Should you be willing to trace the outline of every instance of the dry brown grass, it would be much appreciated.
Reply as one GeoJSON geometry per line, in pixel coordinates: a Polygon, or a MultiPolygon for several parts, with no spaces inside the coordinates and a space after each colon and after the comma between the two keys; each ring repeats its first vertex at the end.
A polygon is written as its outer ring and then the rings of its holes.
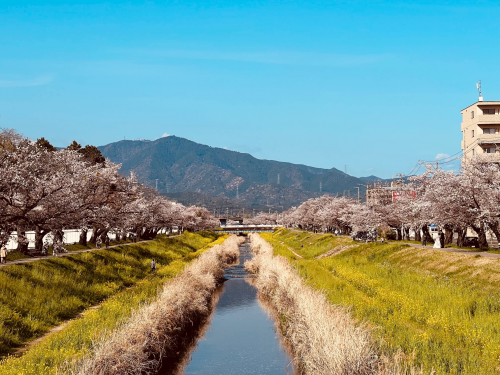
{"type": "MultiPolygon", "coordinates": [[[[417,369],[411,365],[414,361],[416,352],[410,355],[406,355],[401,351],[399,351],[390,358],[382,356],[381,360],[378,366],[378,370],[377,375],[422,375],[424,374],[423,370],[417,369]]],[[[428,375],[435,375],[435,371],[431,371],[428,375]]]]}
{"type": "Polygon", "coordinates": [[[423,375],[422,371],[412,367],[413,358],[400,351],[390,358],[379,355],[380,351],[372,337],[369,325],[358,323],[345,308],[329,304],[322,293],[306,285],[287,260],[280,256],[273,257],[273,247],[257,234],[250,234],[251,245],[256,257],[244,264],[249,272],[258,273],[255,284],[260,292],[268,299],[280,318],[280,327],[285,338],[292,348],[295,365],[305,375],[423,375]]]}
{"type": "Polygon", "coordinates": [[[256,255],[253,260],[246,264],[248,271],[259,272],[256,282],[257,289],[269,299],[280,317],[281,328],[286,339],[293,349],[295,365],[305,374],[346,375],[376,374],[379,361],[369,330],[365,326],[356,324],[345,309],[330,305],[321,293],[305,285],[289,263],[283,257],[273,257],[273,248],[258,235],[251,234],[251,245],[256,255]]]}
{"type": "Polygon", "coordinates": [[[197,321],[207,316],[209,312],[210,299],[224,273],[224,268],[235,261],[239,255],[238,246],[244,240],[240,237],[232,236],[221,245],[217,245],[203,254],[179,275],[165,286],[155,301],[137,310],[132,317],[115,330],[107,339],[95,343],[92,354],[79,363],[77,368],[71,372],[77,374],[108,375],[151,374],[159,368],[162,361],[176,356],[183,343],[185,332],[197,321]]]}

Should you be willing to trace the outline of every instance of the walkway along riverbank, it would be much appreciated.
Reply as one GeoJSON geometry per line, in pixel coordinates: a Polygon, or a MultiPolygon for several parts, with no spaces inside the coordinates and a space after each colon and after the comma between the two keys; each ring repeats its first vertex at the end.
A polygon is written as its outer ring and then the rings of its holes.
{"type": "MultiPolygon", "coordinates": [[[[127,246],[145,243],[153,241],[154,240],[143,240],[145,241],[132,242],[113,245],[106,247],[104,246],[99,248],[95,248],[76,250],[60,253],[55,258],[59,257],[63,257],[70,256],[76,254],[89,252],[97,250],[109,249],[123,246],[127,246]]],[[[13,261],[9,261],[3,264],[0,264],[0,267],[2,267],[19,264],[23,264],[41,260],[54,258],[54,255],[49,255],[45,256],[40,256],[21,259],[13,261]]],[[[174,238],[179,236],[172,236],[168,238],[174,238]]]]}
{"type": "Polygon", "coordinates": [[[72,372],[76,374],[113,375],[120,375],[150,373],[157,370],[163,361],[175,360],[183,345],[184,332],[209,314],[209,305],[213,294],[224,275],[224,269],[238,258],[238,246],[244,240],[240,237],[232,236],[222,244],[216,246],[204,253],[189,266],[178,276],[166,285],[155,301],[139,309],[104,341],[96,343],[89,356],[80,362],[72,372]]]}

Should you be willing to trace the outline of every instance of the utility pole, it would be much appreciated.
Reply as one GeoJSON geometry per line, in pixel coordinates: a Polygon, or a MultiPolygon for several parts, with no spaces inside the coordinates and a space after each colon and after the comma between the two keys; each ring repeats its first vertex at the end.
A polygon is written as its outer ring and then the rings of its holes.
{"type": "Polygon", "coordinates": [[[280,185],[280,175],[278,172],[277,180],[277,184],[280,185]]]}
{"type": "Polygon", "coordinates": [[[356,187],[354,188],[358,190],[358,200],[357,198],[359,204],[360,198],[359,187],[356,187]]]}
{"type": "Polygon", "coordinates": [[[156,191],[158,191],[158,179],[155,179],[156,183],[156,191]]]}

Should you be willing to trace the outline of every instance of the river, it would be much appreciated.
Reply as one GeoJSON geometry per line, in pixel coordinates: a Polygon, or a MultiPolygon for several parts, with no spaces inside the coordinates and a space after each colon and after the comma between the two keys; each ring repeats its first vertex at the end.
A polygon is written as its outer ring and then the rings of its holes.
{"type": "Polygon", "coordinates": [[[240,254],[238,263],[226,270],[225,276],[226,280],[218,293],[215,310],[202,331],[201,336],[184,361],[184,368],[176,375],[228,375],[235,374],[239,375],[256,374],[262,375],[287,374],[291,375],[296,373],[285,346],[281,342],[281,338],[275,327],[273,319],[267,311],[265,304],[259,300],[256,289],[252,284],[252,280],[244,269],[244,262],[252,257],[248,239],[240,248],[240,254]]]}

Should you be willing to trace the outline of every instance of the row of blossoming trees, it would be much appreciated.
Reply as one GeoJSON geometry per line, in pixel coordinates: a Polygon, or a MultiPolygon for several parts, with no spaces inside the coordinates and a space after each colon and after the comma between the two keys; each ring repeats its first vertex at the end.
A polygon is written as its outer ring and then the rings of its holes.
{"type": "Polygon", "coordinates": [[[81,229],[80,243],[86,245],[88,232],[92,230],[91,243],[99,237],[103,238],[109,233],[114,233],[119,240],[132,233],[139,238],[152,238],[162,229],[170,229],[175,226],[191,230],[197,230],[217,227],[217,222],[206,209],[197,207],[187,207],[170,201],[131,179],[125,178],[118,174],[119,166],[105,159],[94,145],[82,147],[74,141],[67,149],[58,150],[43,138],[35,142],[29,140],[12,130],[1,129],[0,134],[0,243],[6,243],[14,231],[18,233],[18,251],[25,252],[29,249],[25,231],[35,231],[35,251],[42,250],[44,236],[50,232],[58,239],[62,240],[63,229],[81,229]]]}
{"type": "Polygon", "coordinates": [[[372,231],[384,225],[395,229],[398,239],[409,238],[410,229],[414,231],[416,240],[421,240],[424,235],[427,240],[431,241],[428,229],[430,224],[435,224],[445,232],[445,244],[452,243],[454,232],[458,235],[457,245],[463,246],[468,227],[477,233],[480,248],[487,247],[486,233],[489,229],[500,243],[500,164],[486,161],[479,157],[471,160],[463,161],[459,172],[445,171],[428,165],[425,174],[411,177],[402,185],[401,190],[408,192],[392,203],[367,205],[348,198],[338,198],[327,196],[309,200],[283,214],[283,224],[310,230],[340,231],[353,234],[372,231]]]}

